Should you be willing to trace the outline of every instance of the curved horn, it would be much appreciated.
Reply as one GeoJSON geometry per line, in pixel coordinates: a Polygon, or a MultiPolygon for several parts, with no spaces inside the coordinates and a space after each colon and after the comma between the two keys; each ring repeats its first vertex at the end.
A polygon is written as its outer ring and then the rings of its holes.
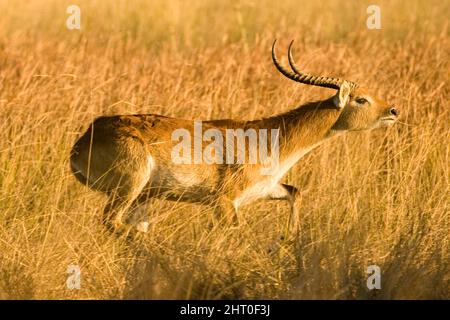
{"type": "MultiPolygon", "coordinates": [[[[292,56],[292,47],[293,41],[290,42],[288,53],[289,64],[294,72],[292,72],[284,68],[279,62],[275,53],[275,49],[276,39],[272,46],[272,58],[275,65],[278,70],[289,79],[305,84],[335,89],[339,89],[341,84],[342,84],[343,80],[336,78],[326,77],[320,76],[320,77],[307,74],[299,71],[299,69],[296,65],[292,56]]],[[[351,82],[349,83],[354,87],[358,86],[351,82]]]]}
{"type": "Polygon", "coordinates": [[[292,40],[289,45],[288,52],[288,60],[291,67],[294,72],[298,74],[302,74],[302,72],[300,72],[298,67],[295,63],[294,58],[293,60],[292,50],[292,46],[294,42],[294,40],[292,40]]]}

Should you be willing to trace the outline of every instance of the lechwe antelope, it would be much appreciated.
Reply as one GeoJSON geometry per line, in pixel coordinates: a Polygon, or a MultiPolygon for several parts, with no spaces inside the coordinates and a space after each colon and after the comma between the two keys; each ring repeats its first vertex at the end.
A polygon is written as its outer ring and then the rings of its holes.
{"type": "Polygon", "coordinates": [[[213,206],[218,217],[225,215],[237,218],[238,207],[258,199],[273,199],[288,200],[291,209],[290,224],[295,230],[298,226],[297,210],[299,193],[296,187],[280,182],[289,169],[307,153],[325,141],[348,131],[365,130],[390,125],[397,120],[398,112],[396,108],[376,97],[367,90],[352,82],[324,76],[317,77],[301,72],[294,62],[290,44],[288,52],[288,58],[292,71],[282,66],[275,56],[275,41],[272,47],[272,59],[278,71],[291,80],[304,84],[336,89],[338,93],[325,100],[305,104],[291,111],[270,117],[252,121],[214,120],[203,122],[203,126],[224,132],[231,129],[278,129],[279,153],[278,165],[269,176],[260,172],[261,164],[191,163],[177,164],[171,156],[173,149],[178,142],[173,140],[173,132],[181,128],[194,132],[193,121],[150,114],[106,116],[98,118],[91,124],[87,131],[74,145],[70,159],[72,171],[78,180],[92,189],[104,192],[108,197],[103,218],[105,223],[114,229],[135,225],[138,230],[146,232],[148,228],[148,216],[145,209],[150,199],[156,197],[178,201],[195,202],[213,206]]]}

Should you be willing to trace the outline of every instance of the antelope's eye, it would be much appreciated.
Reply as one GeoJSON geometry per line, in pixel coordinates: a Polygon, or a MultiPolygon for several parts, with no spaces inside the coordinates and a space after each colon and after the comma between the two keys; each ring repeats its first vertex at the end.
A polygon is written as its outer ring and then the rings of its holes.
{"type": "Polygon", "coordinates": [[[364,104],[368,102],[365,98],[361,97],[359,97],[354,100],[359,104],[364,104]]]}

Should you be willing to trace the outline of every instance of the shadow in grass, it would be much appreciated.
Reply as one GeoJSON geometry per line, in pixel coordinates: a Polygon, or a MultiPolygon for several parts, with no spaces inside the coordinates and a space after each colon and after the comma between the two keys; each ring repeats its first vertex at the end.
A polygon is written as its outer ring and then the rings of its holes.
{"type": "Polygon", "coordinates": [[[132,245],[133,254],[134,256],[126,274],[126,288],[123,293],[122,299],[237,299],[242,298],[242,282],[235,277],[233,277],[232,270],[226,274],[219,274],[209,271],[205,264],[201,260],[191,261],[184,261],[183,254],[172,253],[165,249],[157,249],[153,248],[149,249],[144,241],[141,241],[132,245]]]}

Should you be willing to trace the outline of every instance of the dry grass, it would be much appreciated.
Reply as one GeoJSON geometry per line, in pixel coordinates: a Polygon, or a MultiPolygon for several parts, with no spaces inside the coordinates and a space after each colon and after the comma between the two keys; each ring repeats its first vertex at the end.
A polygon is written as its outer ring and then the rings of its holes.
{"type": "Polygon", "coordinates": [[[299,5],[298,1],[181,1],[76,1],[82,11],[82,31],[69,31],[65,27],[67,1],[0,1],[0,299],[214,298],[294,298],[305,299],[450,298],[449,223],[449,95],[450,47],[448,22],[449,2],[437,1],[381,1],[383,30],[372,31],[365,28],[366,1],[315,1],[299,5]],[[99,215],[106,198],[85,188],[70,175],[67,156],[74,141],[92,119],[103,114],[128,113],[159,113],[172,116],[206,119],[224,117],[251,119],[287,110],[305,101],[330,96],[332,91],[298,85],[282,78],[270,63],[270,46],[274,37],[281,39],[280,47],[286,48],[287,41],[295,37],[297,61],[308,70],[360,81],[400,107],[404,122],[386,130],[349,134],[312,152],[295,166],[285,179],[304,191],[301,219],[302,235],[295,244],[281,246],[271,254],[266,251],[275,242],[287,222],[287,205],[275,202],[259,202],[243,210],[246,223],[235,230],[225,224],[221,230],[210,232],[205,228],[212,212],[200,206],[156,201],[151,211],[152,232],[142,241],[128,242],[104,232],[99,215]],[[373,263],[382,268],[382,290],[368,291],[366,268],[373,263]],[[67,265],[78,264],[82,270],[81,290],[66,289],[67,265]]]}

